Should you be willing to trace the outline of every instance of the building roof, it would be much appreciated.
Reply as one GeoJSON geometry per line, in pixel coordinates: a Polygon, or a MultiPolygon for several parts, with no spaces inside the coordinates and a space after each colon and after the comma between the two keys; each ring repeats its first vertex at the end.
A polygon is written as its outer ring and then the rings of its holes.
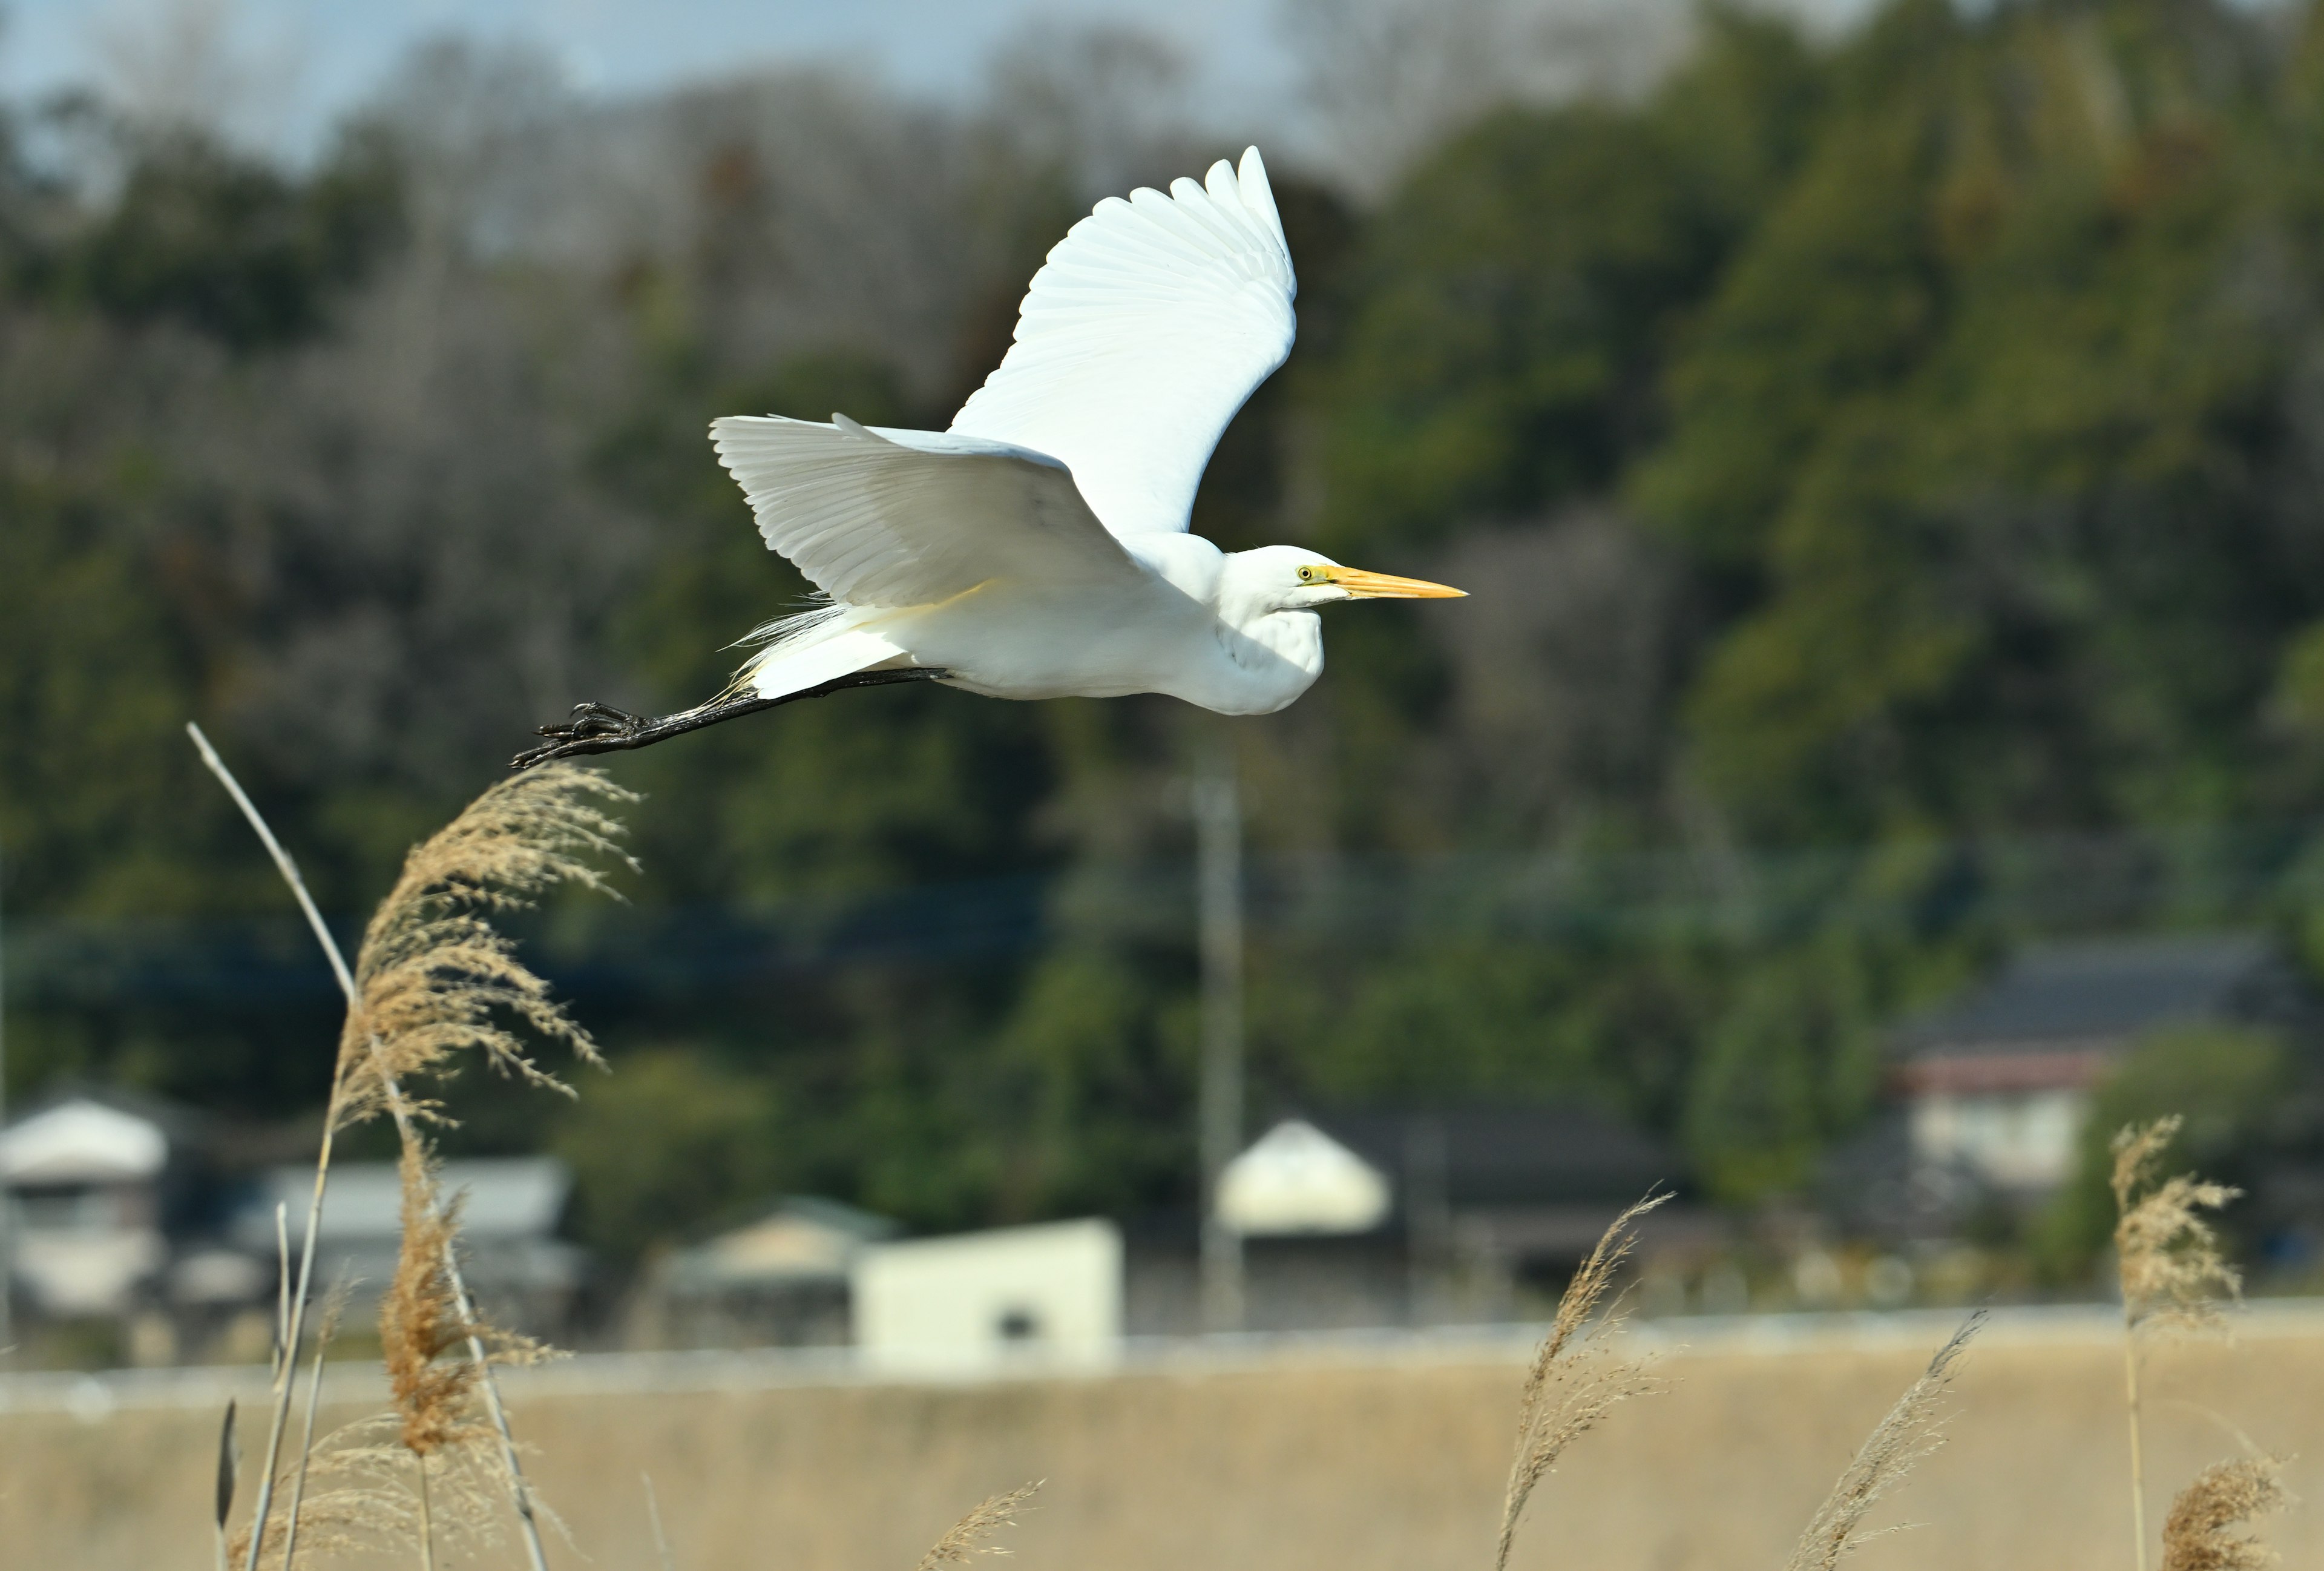
{"type": "Polygon", "coordinates": [[[1686,1176],[1683,1163],[1664,1144],[1582,1101],[1533,1105],[1480,1105],[1315,1113],[1309,1122],[1391,1178],[1403,1197],[1434,1189],[1443,1204],[1460,1207],[1526,1206],[1575,1202],[1636,1200],[1652,1185],[1676,1185],[1686,1176]]]}
{"type": "MultiPolygon", "coordinates": [[[[450,1160],[440,1165],[440,1190],[447,1197],[462,1197],[461,1234],[473,1243],[545,1239],[557,1228],[571,1187],[570,1169],[556,1157],[450,1160]]],[[[395,1241],[401,1234],[401,1176],[397,1163],[336,1163],[330,1173],[318,1242],[337,1245],[395,1241]]],[[[250,1202],[236,1217],[233,1232],[238,1243],[271,1254],[275,1247],[274,1214],[277,1204],[285,1206],[290,1246],[300,1248],[315,1176],[311,1164],[267,1169],[250,1202]]]]}
{"type": "Polygon", "coordinates": [[[2296,987],[2267,938],[2258,934],[2211,934],[2085,942],[2031,947],[2010,961],[1996,976],[1898,1032],[1896,1049],[1908,1060],[2115,1052],[2147,1031],[2167,1025],[2271,1019],[2282,1014],[2296,987]]]}
{"type": "Polygon", "coordinates": [[[1216,1214],[1235,1231],[1248,1236],[1360,1234],[1379,1226],[1390,1214],[1395,1198],[1387,1175],[1306,1120],[1285,1118],[1228,1163],[1220,1176],[1216,1214]]]}
{"type": "Polygon", "coordinates": [[[901,1229],[893,1221],[833,1200],[812,1197],[788,1197],[758,1219],[673,1254],[666,1270],[669,1285],[680,1293],[844,1283],[856,1256],[868,1245],[894,1237],[901,1229]]]}
{"type": "Polygon", "coordinates": [[[158,1120],[142,1116],[89,1095],[72,1095],[30,1114],[0,1131],[0,1180],[13,1186],[134,1181],[156,1178],[168,1162],[171,1143],[168,1132],[158,1120]]]}

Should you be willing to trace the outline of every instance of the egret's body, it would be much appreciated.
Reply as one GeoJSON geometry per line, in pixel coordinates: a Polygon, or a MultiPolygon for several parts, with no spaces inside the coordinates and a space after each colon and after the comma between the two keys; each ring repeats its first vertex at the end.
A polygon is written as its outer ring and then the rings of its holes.
{"type": "Polygon", "coordinates": [[[1459,590],[1349,568],[1287,545],[1228,554],[1187,531],[1195,486],[1226,423],[1288,353],[1294,330],[1292,262],[1257,150],[1236,170],[1222,161],[1205,180],[1103,202],[1054,250],[1026,296],[1012,350],[944,433],[865,428],[839,414],[827,423],[770,417],[724,417],[711,428],[720,457],[748,494],[765,541],[815,583],[827,605],[760,630],[761,647],[720,700],[654,722],[589,704],[519,762],[641,745],[726,717],[844,687],[925,679],[1005,699],[1163,693],[1225,715],[1271,714],[1298,698],[1323,670],[1319,605],[1349,598],[1452,596],[1459,590]]]}

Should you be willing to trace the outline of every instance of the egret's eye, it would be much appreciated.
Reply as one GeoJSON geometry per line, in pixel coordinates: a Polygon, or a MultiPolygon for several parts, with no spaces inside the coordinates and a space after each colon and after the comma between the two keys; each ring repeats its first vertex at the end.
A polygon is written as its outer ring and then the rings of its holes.
{"type": "Polygon", "coordinates": [[[1304,584],[1314,584],[1324,581],[1325,574],[1323,568],[1314,566],[1304,566],[1298,569],[1298,579],[1304,584]]]}

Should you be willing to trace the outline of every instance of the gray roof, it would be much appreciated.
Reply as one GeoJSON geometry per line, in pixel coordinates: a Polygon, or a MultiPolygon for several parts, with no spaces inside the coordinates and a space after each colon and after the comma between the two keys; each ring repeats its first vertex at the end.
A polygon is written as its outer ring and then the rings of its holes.
{"type": "MultiPolygon", "coordinates": [[[[571,1187],[570,1169],[554,1157],[451,1160],[440,1165],[440,1188],[445,1197],[464,1196],[460,1231],[472,1243],[549,1238],[558,1225],[571,1187]]],[[[396,1163],[335,1163],[330,1174],[319,1237],[327,1244],[393,1242],[401,1234],[401,1177],[396,1163]]],[[[278,1201],[286,1206],[290,1245],[300,1247],[314,1181],[311,1165],[267,1169],[249,1202],[235,1217],[233,1232],[237,1243],[271,1254],[274,1247],[274,1211],[278,1201]]]]}
{"type": "Polygon", "coordinates": [[[2177,1024],[2265,1020],[2279,1017],[2296,986],[2265,936],[2238,933],[2095,941],[2032,947],[2008,962],[1996,976],[1899,1031],[1896,1045],[1905,1057],[1917,1059],[2055,1051],[2064,1047],[2096,1048],[2125,1044],[2155,1028],[2177,1024]]]}
{"type": "Polygon", "coordinates": [[[1533,1105],[1510,1104],[1318,1111],[1308,1121],[1389,1176],[1402,1200],[1416,1182],[1441,1184],[1444,1200],[1456,1207],[1635,1200],[1651,1185],[1674,1186],[1685,1179],[1686,1168],[1674,1151],[1622,1121],[1582,1101],[1533,1105]],[[1434,1166],[1434,1175],[1415,1169],[1434,1166]]]}

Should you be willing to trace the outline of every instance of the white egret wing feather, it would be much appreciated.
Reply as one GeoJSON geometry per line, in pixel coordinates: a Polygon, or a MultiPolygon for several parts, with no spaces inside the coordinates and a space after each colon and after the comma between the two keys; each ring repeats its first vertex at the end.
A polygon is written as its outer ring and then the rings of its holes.
{"type": "Polygon", "coordinates": [[[763,539],[836,602],[864,607],[921,606],[947,599],[997,578],[1063,586],[1135,581],[1143,571],[1092,513],[1065,466],[1047,455],[983,438],[864,427],[838,415],[831,425],[771,417],[724,417],[712,422],[713,445],[752,503],[763,539]]]}
{"type": "Polygon", "coordinates": [[[959,411],[951,430],[1023,446],[1063,460],[1097,517],[1117,535],[1185,530],[1200,476],[1226,426],[1259,384],[1286,359],[1296,331],[1293,265],[1263,164],[1255,147],[1246,152],[1239,172],[1222,160],[1201,184],[1179,179],[1168,196],[1148,189],[1102,202],[1052,250],[1021,304],[1015,341],[1001,365],[959,411]]]}

